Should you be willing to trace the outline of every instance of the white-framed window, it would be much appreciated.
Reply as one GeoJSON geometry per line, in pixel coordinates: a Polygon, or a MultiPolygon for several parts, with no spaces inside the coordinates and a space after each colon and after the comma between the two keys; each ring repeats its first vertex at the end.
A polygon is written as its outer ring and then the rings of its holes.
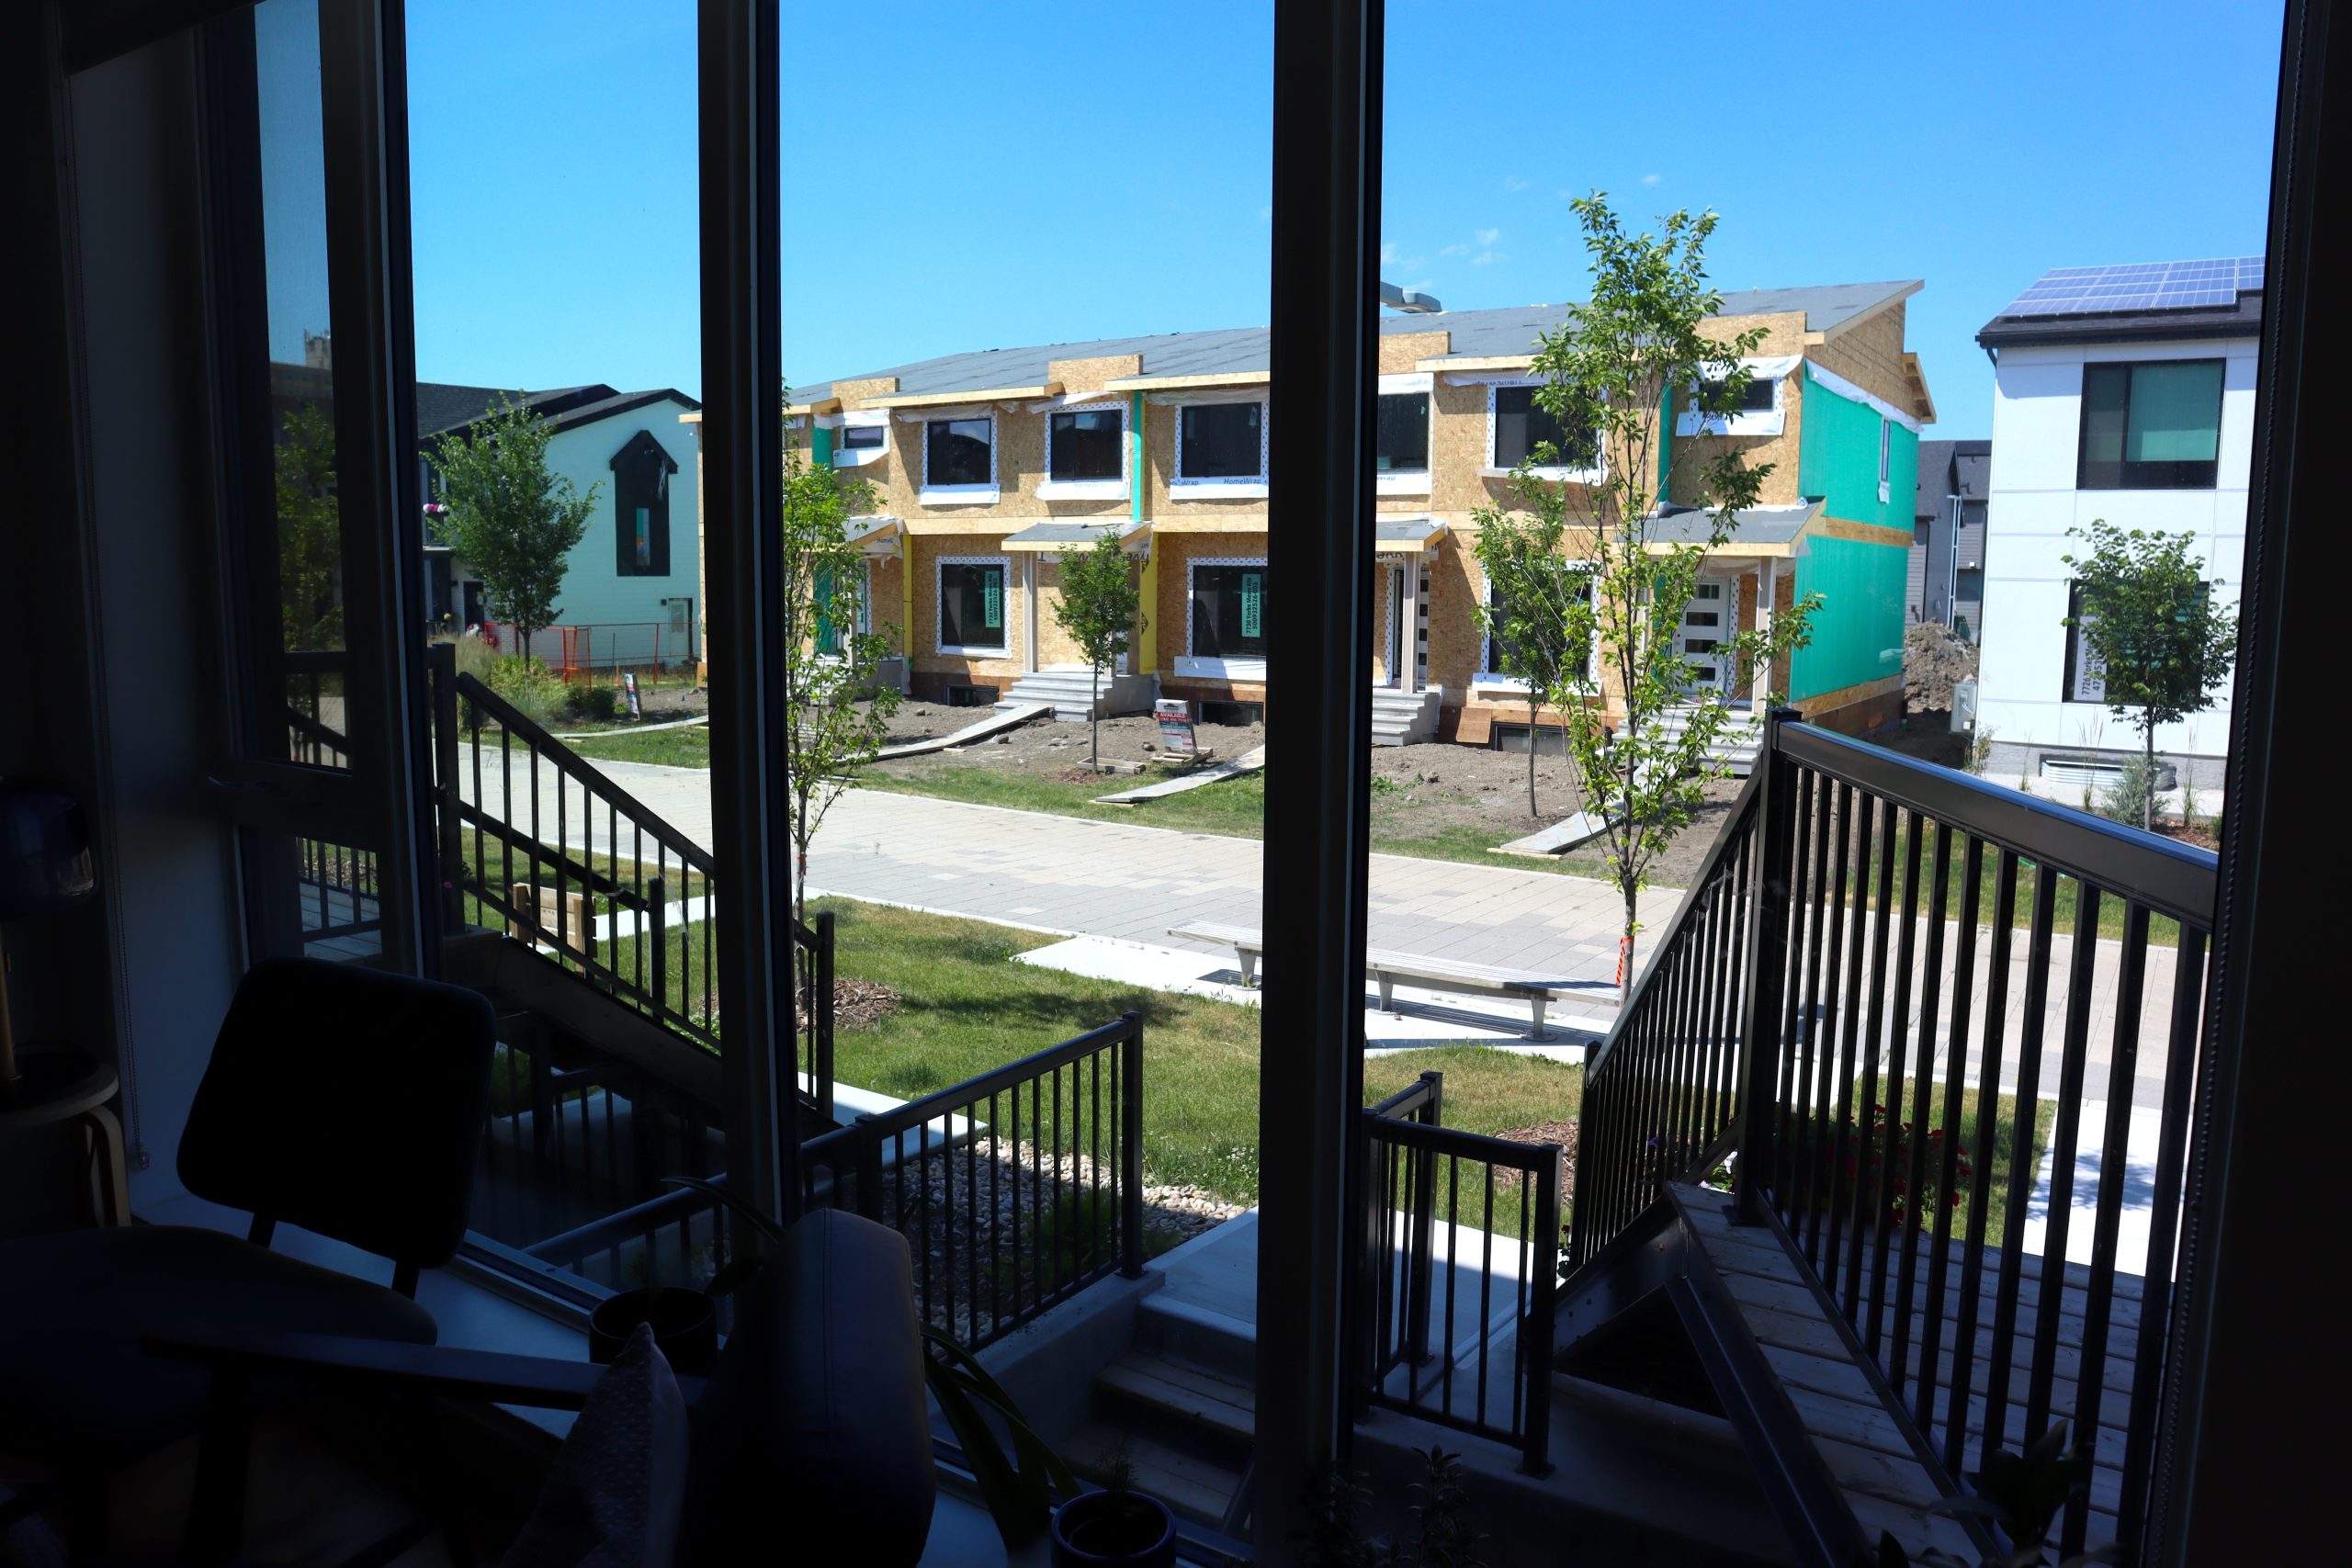
{"type": "Polygon", "coordinates": [[[1893,422],[1882,416],[1879,436],[1877,498],[1882,504],[1889,502],[1891,496],[1891,441],[1893,422]]]}
{"type": "Polygon", "coordinates": [[[1204,558],[1188,562],[1185,649],[1175,660],[1178,675],[1262,681],[1266,673],[1267,560],[1265,557],[1204,558]]]}
{"type": "Polygon", "coordinates": [[[1708,434],[1752,437],[1784,434],[1787,404],[1784,382],[1801,361],[1794,355],[1776,358],[1746,358],[1740,362],[1750,373],[1737,406],[1726,412],[1707,414],[1700,405],[1698,394],[1702,389],[1717,394],[1727,376],[1707,376],[1694,388],[1675,419],[1675,434],[1679,438],[1708,434]]]}
{"type": "Polygon", "coordinates": [[[923,479],[918,500],[923,504],[989,504],[998,501],[996,418],[991,413],[960,413],[925,420],[923,426],[923,479]]]}
{"type": "MultiPolygon", "coordinates": [[[[1490,580],[1481,588],[1485,604],[1495,610],[1494,624],[1487,628],[1481,639],[1479,671],[1474,678],[1474,686],[1493,691],[1525,693],[1529,688],[1526,680],[1503,669],[1508,660],[1500,644],[1509,639],[1510,620],[1508,604],[1499,599],[1490,580]]],[[[1587,679],[1598,682],[1598,650],[1588,646],[1586,655],[1587,679]]],[[[1589,603],[1595,572],[1589,569],[1582,572],[1580,598],[1589,603]]]]}
{"type": "Polygon", "coordinates": [[[1078,500],[1126,500],[1129,491],[1125,404],[1114,400],[1050,409],[1046,413],[1045,475],[1036,488],[1040,499],[1078,500]]]}
{"type": "Polygon", "coordinates": [[[887,457],[889,450],[888,411],[846,411],[839,416],[840,423],[834,434],[833,464],[836,468],[864,466],[887,457]]]}
{"type": "Polygon", "coordinates": [[[936,560],[937,600],[935,651],[944,655],[1003,656],[1010,652],[1010,557],[997,556],[943,556],[936,560]]]}
{"type": "Polygon", "coordinates": [[[1374,471],[1378,495],[1428,495],[1430,491],[1430,457],[1432,441],[1433,377],[1429,372],[1381,376],[1378,383],[1374,471]]]}
{"type": "Polygon", "coordinates": [[[1540,384],[1531,378],[1487,383],[1487,474],[1490,477],[1508,474],[1528,459],[1544,441],[1552,442],[1564,462],[1536,467],[1532,471],[1544,479],[1598,484],[1605,476],[1604,465],[1593,432],[1571,432],[1537,402],[1534,395],[1540,384]]]}
{"type": "Polygon", "coordinates": [[[1178,406],[1175,468],[1170,491],[1182,499],[1250,499],[1266,497],[1268,476],[1268,405],[1263,399],[1190,401],[1178,406]]]}

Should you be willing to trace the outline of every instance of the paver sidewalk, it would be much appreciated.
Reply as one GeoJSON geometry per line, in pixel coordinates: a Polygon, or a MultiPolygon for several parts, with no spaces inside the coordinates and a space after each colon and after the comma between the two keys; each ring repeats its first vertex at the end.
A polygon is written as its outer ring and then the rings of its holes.
{"type": "MultiPolygon", "coordinates": [[[[1264,908],[1261,846],[1259,840],[1029,812],[854,788],[836,802],[811,851],[810,882],[823,892],[1069,934],[1103,936],[1172,947],[1167,927],[1194,919],[1261,926],[1316,917],[1307,907],[1264,908]]],[[[1553,873],[1374,854],[1371,858],[1368,920],[1374,946],[1557,973],[1566,978],[1607,979],[1613,974],[1621,903],[1607,884],[1553,873]]],[[[707,772],[594,759],[597,768],[699,845],[711,845],[712,816],[707,772]]],[[[1681,897],[1677,889],[1645,893],[1639,908],[1647,931],[1661,930],[1681,897]]],[[[609,852],[605,820],[581,825],[574,811],[568,834],[574,846],[609,852]]],[[[518,752],[512,782],[518,814],[533,788],[527,764],[518,752]]],[[[540,770],[541,828],[552,833],[553,770],[540,770]]],[[[482,794],[498,803],[497,752],[484,748],[482,794]]],[[[471,758],[460,768],[462,792],[473,795],[471,758]]]]}

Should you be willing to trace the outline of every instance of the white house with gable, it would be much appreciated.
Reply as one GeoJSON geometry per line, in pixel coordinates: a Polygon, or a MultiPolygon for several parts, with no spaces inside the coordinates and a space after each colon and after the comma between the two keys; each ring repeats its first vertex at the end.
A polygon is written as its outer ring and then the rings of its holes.
{"type": "MultiPolygon", "coordinates": [[[[558,602],[558,623],[536,634],[532,650],[551,666],[598,669],[691,666],[700,655],[697,502],[698,445],[680,418],[699,409],[698,401],[672,389],[626,392],[600,384],[546,391],[504,393],[484,388],[420,382],[416,400],[421,443],[428,456],[436,437],[469,427],[507,400],[525,404],[551,425],[547,465],[582,495],[598,487],[586,533],[571,553],[558,602]]],[[[430,618],[471,626],[486,619],[480,581],[446,546],[431,545],[426,557],[430,618]]],[[[436,494],[430,461],[425,462],[424,494],[436,494]]]]}
{"type": "MultiPolygon", "coordinates": [[[[2125,756],[2141,749],[2135,729],[2107,708],[2097,659],[2066,625],[2077,593],[2064,558],[2084,547],[2067,533],[2102,519],[2118,526],[2193,536],[2218,600],[2234,606],[2240,592],[2251,463],[2264,262],[2261,257],[2058,270],[2046,274],[1982,329],[1977,339],[1996,362],[1984,569],[1978,726],[1992,736],[1987,775],[2065,798],[2112,777],[2125,756]]],[[[2199,790],[2220,787],[2229,732],[2231,689],[2225,682],[2209,711],[2157,730],[2158,752],[2199,790]]]]}

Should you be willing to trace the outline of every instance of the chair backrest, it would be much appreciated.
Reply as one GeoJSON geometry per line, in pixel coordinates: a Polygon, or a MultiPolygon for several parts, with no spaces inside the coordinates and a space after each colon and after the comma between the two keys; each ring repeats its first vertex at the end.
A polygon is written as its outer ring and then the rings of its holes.
{"type": "Polygon", "coordinates": [[[486,1121],[495,1019],[488,998],[467,988],[320,960],[280,959],[254,964],[238,988],[192,1103],[176,1165],[186,1188],[204,1199],[253,1212],[261,1222],[284,1221],[393,1259],[406,1272],[447,1262],[463,1238],[475,1166],[486,1121]]]}

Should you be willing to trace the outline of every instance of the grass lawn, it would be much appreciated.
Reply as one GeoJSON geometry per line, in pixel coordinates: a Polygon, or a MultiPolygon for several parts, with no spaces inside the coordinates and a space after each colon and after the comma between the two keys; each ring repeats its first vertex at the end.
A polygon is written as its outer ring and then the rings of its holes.
{"type": "MultiPolygon", "coordinates": [[[[1136,1010],[1145,1025],[1145,1164],[1150,1182],[1195,1186],[1230,1202],[1255,1202],[1259,1170],[1259,1010],[1210,998],[1175,996],[1009,963],[1013,954],[1046,944],[1047,938],[981,923],[841,900],[826,900],[837,919],[837,972],[898,989],[905,1004],[866,1029],[843,1030],[835,1039],[838,1078],[908,1100],[946,1088],[1136,1010]]],[[[1430,1068],[1445,1072],[1446,1122],[1474,1131],[1491,1132],[1572,1116],[1580,1099],[1581,1069],[1473,1045],[1382,1055],[1366,1061],[1367,1095],[1382,1098],[1430,1068]]]]}
{"type": "Polygon", "coordinates": [[[586,748],[582,754],[592,759],[650,763],[672,766],[707,769],[710,765],[710,732],[707,725],[643,733],[619,729],[592,734],[566,735],[566,743],[586,748]]]}

